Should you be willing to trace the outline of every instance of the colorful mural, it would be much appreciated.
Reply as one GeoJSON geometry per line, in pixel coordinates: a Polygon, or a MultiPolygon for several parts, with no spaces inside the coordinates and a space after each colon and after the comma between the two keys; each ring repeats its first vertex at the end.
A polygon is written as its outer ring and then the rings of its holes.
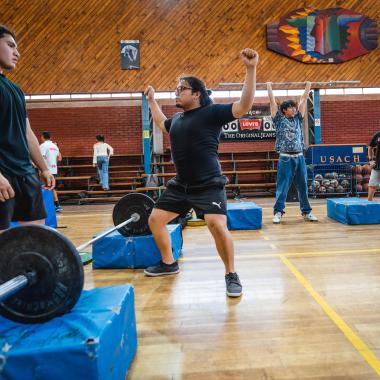
{"type": "Polygon", "coordinates": [[[320,9],[302,8],[289,13],[278,21],[267,23],[267,47],[271,50],[305,63],[340,63],[368,53],[378,47],[378,34],[376,21],[366,16],[347,9],[339,8],[320,9]]]}

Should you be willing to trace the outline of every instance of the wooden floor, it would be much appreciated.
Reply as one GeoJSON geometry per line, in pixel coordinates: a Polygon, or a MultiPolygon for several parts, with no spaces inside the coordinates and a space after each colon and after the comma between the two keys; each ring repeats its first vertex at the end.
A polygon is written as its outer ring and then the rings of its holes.
{"type": "MultiPolygon", "coordinates": [[[[289,203],[281,225],[272,225],[272,197],[253,200],[263,207],[263,229],[254,231],[236,231],[232,233],[235,243],[237,269],[243,284],[243,296],[239,299],[228,299],[225,294],[224,273],[210,234],[205,227],[187,227],[184,231],[184,248],[180,262],[181,274],[174,276],[155,278],[144,277],[142,270],[92,270],[91,265],[85,267],[85,285],[87,289],[113,284],[131,283],[135,286],[138,350],[127,379],[230,379],[349,379],[362,380],[379,379],[380,372],[380,225],[347,226],[327,218],[325,200],[312,200],[313,210],[320,219],[318,223],[305,222],[300,216],[297,203],[289,203]]],[[[112,205],[67,206],[59,218],[60,230],[78,244],[112,224],[111,213],[112,205]]]]}

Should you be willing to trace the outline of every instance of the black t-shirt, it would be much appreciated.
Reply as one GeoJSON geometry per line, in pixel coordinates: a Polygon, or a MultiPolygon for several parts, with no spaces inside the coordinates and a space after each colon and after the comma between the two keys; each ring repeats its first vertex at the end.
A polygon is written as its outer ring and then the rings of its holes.
{"type": "Polygon", "coordinates": [[[374,169],[379,170],[380,170],[380,132],[378,132],[374,134],[371,140],[369,145],[372,147],[376,147],[376,157],[375,161],[376,163],[374,169]]]}
{"type": "Polygon", "coordinates": [[[26,122],[27,114],[24,94],[18,86],[1,74],[0,75],[0,172],[11,176],[18,175],[28,175],[34,172],[31,162],[28,146],[26,132],[26,122]]]}
{"type": "Polygon", "coordinates": [[[165,121],[165,128],[169,133],[170,137],[173,161],[175,165],[177,174],[177,179],[186,184],[199,184],[213,177],[221,176],[221,169],[218,157],[218,147],[220,134],[222,126],[235,119],[232,113],[232,104],[211,104],[211,105],[176,114],[172,118],[165,121]]]}

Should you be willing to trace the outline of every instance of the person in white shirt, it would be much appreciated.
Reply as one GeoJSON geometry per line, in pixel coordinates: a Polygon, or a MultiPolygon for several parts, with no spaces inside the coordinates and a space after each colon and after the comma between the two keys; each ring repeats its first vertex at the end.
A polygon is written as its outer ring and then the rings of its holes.
{"type": "MultiPolygon", "coordinates": [[[[40,150],[43,157],[51,174],[57,177],[58,168],[57,161],[61,161],[62,157],[60,153],[59,149],[57,145],[51,141],[51,134],[47,131],[43,131],[41,137],[42,144],[40,146],[40,150]]],[[[53,189],[53,196],[56,212],[62,212],[62,207],[60,206],[57,193],[55,189],[53,189]]]]}
{"type": "Polygon", "coordinates": [[[105,139],[103,135],[96,135],[96,142],[93,147],[94,148],[93,163],[93,167],[97,166],[98,173],[99,175],[100,183],[105,191],[109,190],[109,175],[108,171],[109,165],[109,160],[110,156],[112,156],[114,152],[112,147],[108,144],[104,142],[105,139]]]}

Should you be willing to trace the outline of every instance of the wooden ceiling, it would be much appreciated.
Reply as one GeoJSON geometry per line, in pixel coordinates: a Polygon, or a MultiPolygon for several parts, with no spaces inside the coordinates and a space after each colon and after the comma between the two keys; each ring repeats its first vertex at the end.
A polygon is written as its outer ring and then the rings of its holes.
{"type": "Polygon", "coordinates": [[[16,30],[21,59],[17,68],[10,76],[28,93],[96,92],[141,91],[150,83],[158,90],[172,89],[181,73],[190,73],[204,79],[210,88],[216,88],[220,82],[242,82],[244,75],[244,69],[238,57],[239,51],[246,46],[257,49],[260,55],[258,82],[353,80],[361,80],[361,86],[380,86],[380,57],[379,48],[369,54],[341,64],[312,65],[300,63],[266,49],[265,25],[270,21],[275,21],[291,10],[305,6],[323,8],[339,6],[365,14],[380,23],[380,0],[322,0],[316,1],[272,0],[92,0],[0,0],[1,22],[16,30]],[[141,45],[141,70],[120,70],[119,42],[124,39],[138,39],[141,45]]]}

